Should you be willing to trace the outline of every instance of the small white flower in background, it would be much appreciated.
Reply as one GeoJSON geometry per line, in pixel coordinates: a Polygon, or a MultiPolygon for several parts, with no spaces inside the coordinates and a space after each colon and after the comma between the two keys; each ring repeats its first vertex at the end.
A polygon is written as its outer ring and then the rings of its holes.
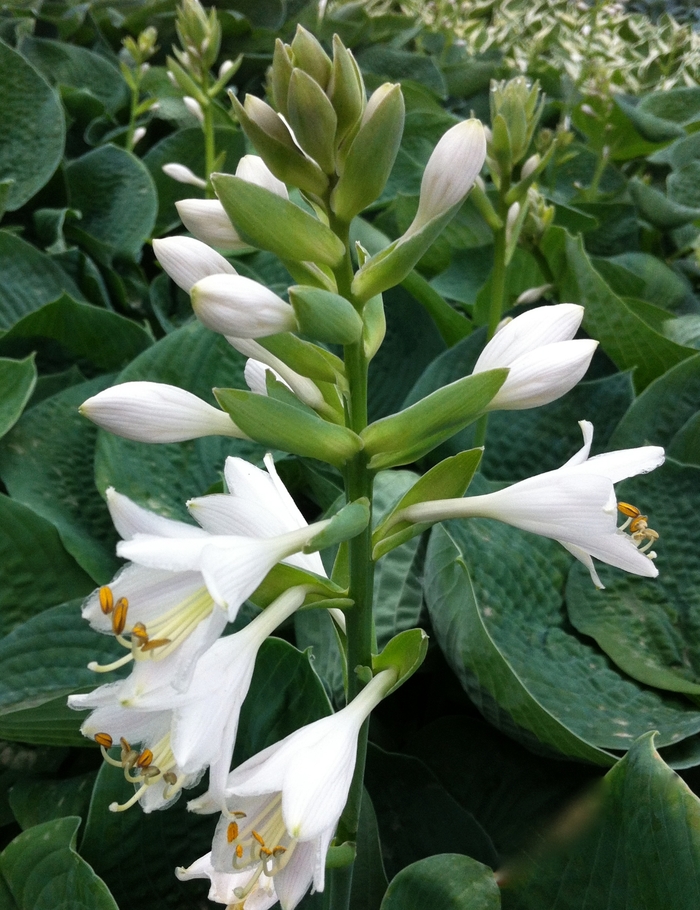
{"type": "Polygon", "coordinates": [[[164,383],[133,381],[119,384],[105,390],[86,400],[79,408],[80,413],[102,428],[125,438],[141,442],[156,443],[173,443],[213,435],[227,436],[240,439],[248,438],[236,425],[227,413],[210,405],[190,392],[164,383]]]}
{"type": "Polygon", "coordinates": [[[659,574],[652,561],[656,554],[648,551],[659,535],[647,526],[647,519],[634,507],[626,503],[617,503],[613,484],[626,478],[651,471],[662,464],[665,457],[663,447],[651,446],[621,450],[589,458],[594,427],[587,421],[580,421],[585,443],[580,451],[560,468],[530,478],[489,494],[458,499],[438,500],[410,506],[395,515],[395,521],[432,522],[456,518],[492,518],[526,531],[557,540],[589,569],[594,585],[603,588],[593,564],[592,557],[636,575],[655,577],[659,574]],[[618,507],[629,520],[621,527],[617,526],[618,507]]]}
{"type": "Polygon", "coordinates": [[[204,114],[201,106],[197,100],[190,96],[183,96],[183,102],[188,111],[202,124],[204,121],[204,114]]]}
{"type": "Polygon", "coordinates": [[[298,329],[293,307],[262,284],[240,275],[215,274],[204,278],[195,284],[191,291],[192,306],[198,319],[206,326],[214,331],[239,338],[257,338],[298,329]]]}
{"type": "MultiPolygon", "coordinates": [[[[272,879],[283,910],[293,910],[311,885],[317,892],[324,888],[326,854],[346,801],[355,766],[358,733],[365,720],[395,682],[396,671],[386,670],[380,673],[342,710],[298,730],[249,759],[229,774],[226,786],[227,811],[218,822],[212,847],[211,864],[218,873],[246,873],[247,881],[234,889],[234,897],[242,902],[257,887],[262,875],[272,879]]],[[[207,793],[188,804],[191,810],[201,812],[218,811],[219,803],[207,793]]]]}
{"type": "Polygon", "coordinates": [[[190,168],[175,162],[171,162],[162,166],[162,170],[166,175],[180,183],[191,185],[202,188],[206,188],[206,181],[194,174],[190,168]]]}
{"type": "Polygon", "coordinates": [[[486,157],[486,140],[483,126],[478,120],[470,119],[457,124],[448,130],[440,139],[429,159],[422,178],[418,210],[413,222],[401,239],[406,239],[420,230],[429,222],[439,217],[464,200],[478,176],[486,157]]]}
{"type": "Polygon", "coordinates": [[[188,293],[197,282],[205,277],[216,274],[237,274],[233,266],[222,256],[205,243],[193,238],[181,236],[153,240],[153,248],[158,261],[166,272],[178,286],[188,293]]]}
{"type": "Polygon", "coordinates": [[[225,475],[230,493],[205,496],[188,501],[188,507],[202,528],[186,526],[190,532],[177,539],[157,534],[140,534],[117,545],[117,554],[145,567],[173,571],[200,571],[215,602],[228,611],[229,620],[233,622],[240,606],[278,562],[284,561],[319,574],[323,572],[318,554],[302,555],[301,550],[330,523],[328,519],[308,526],[276,473],[272,459],[269,455],[265,460],[270,476],[241,459],[229,458],[226,463],[225,475]]]}
{"type": "MultiPolygon", "coordinates": [[[[197,238],[212,246],[228,250],[248,249],[249,244],[242,240],[231,223],[220,201],[215,199],[185,199],[176,202],[177,209],[184,226],[197,238]]],[[[284,199],[288,199],[287,187],[273,175],[259,156],[247,155],[241,158],[236,170],[236,176],[269,190],[284,199]]]]}
{"type": "Polygon", "coordinates": [[[566,303],[536,308],[505,322],[488,343],[479,357],[473,370],[474,374],[507,366],[511,370],[506,380],[488,406],[488,410],[514,410],[540,406],[561,397],[578,383],[587,370],[598,343],[592,339],[572,340],[582,321],[584,308],[574,304],[566,303]]]}
{"type": "MultiPolygon", "coordinates": [[[[241,906],[236,896],[236,890],[244,887],[250,877],[249,872],[218,872],[213,867],[210,853],[197,860],[186,868],[180,867],[176,869],[176,876],[181,881],[206,878],[210,880],[209,900],[225,904],[234,909],[241,906]]],[[[245,899],[245,910],[269,910],[278,900],[274,885],[274,881],[263,872],[245,899]]]]}

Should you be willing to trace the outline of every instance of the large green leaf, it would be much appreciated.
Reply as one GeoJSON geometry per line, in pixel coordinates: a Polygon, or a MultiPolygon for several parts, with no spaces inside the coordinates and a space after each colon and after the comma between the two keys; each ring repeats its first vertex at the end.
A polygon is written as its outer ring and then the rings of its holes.
{"type": "MultiPolygon", "coordinates": [[[[194,186],[180,183],[165,174],[162,169],[163,165],[174,162],[188,167],[196,174],[204,176],[204,144],[203,131],[199,126],[176,131],[155,144],[144,156],[143,161],[150,173],[158,193],[158,213],[154,231],[156,235],[164,234],[180,225],[180,219],[174,204],[178,200],[188,198],[204,198],[204,191],[194,186]]],[[[218,170],[233,173],[239,160],[246,153],[242,131],[232,129],[216,129],[215,136],[217,153],[225,152],[225,160],[218,170]]]]}
{"type": "MultiPolygon", "coordinates": [[[[659,729],[661,745],[675,744],[700,730],[700,713],[681,697],[649,689],[624,676],[594,645],[578,635],[568,622],[563,606],[563,587],[571,559],[556,542],[527,535],[497,521],[477,520],[449,522],[433,530],[426,560],[426,598],[435,635],[450,664],[470,696],[489,721],[532,748],[550,747],[567,755],[605,765],[612,761],[607,750],[622,750],[649,728],[659,729]]],[[[470,489],[477,493],[489,488],[476,478],[470,489]]]]}
{"type": "Polygon", "coordinates": [[[695,910],[700,903],[700,804],[681,779],[666,766],[654,747],[654,733],[648,733],[635,742],[628,753],[607,775],[600,789],[590,794],[584,803],[573,807],[567,820],[569,833],[565,839],[554,832],[544,844],[504,881],[503,906],[509,910],[639,910],[695,910]]]}
{"type": "Polygon", "coordinates": [[[544,252],[555,275],[562,298],[585,305],[584,327],[590,336],[599,340],[603,349],[621,370],[635,368],[634,379],[636,390],[641,391],[656,378],[694,353],[692,349],[684,347],[664,337],[650,327],[619,297],[614,293],[593,267],[580,239],[573,238],[561,228],[554,227],[549,230],[543,245],[544,252]]]}
{"type": "Polygon", "coordinates": [[[149,239],[154,228],[158,204],[156,190],[149,172],[140,159],[123,149],[108,145],[89,152],[80,158],[69,163],[66,168],[69,205],[81,212],[82,218],[71,230],[75,236],[87,235],[108,247],[112,252],[136,259],[145,241],[149,239]]]}
{"type": "Polygon", "coordinates": [[[78,302],[60,290],[52,302],[42,302],[36,310],[17,320],[9,331],[0,336],[0,352],[18,355],[37,350],[40,366],[55,371],[65,368],[67,364],[77,362],[91,372],[96,368],[107,371],[121,369],[137,355],[151,345],[152,337],[148,331],[137,323],[118,314],[84,303],[78,302]]]}
{"type": "Polygon", "coordinates": [[[107,376],[74,386],[43,401],[28,411],[13,430],[0,444],[0,475],[11,496],[54,524],[67,550],[97,583],[107,583],[120,564],[115,555],[115,546],[118,539],[105,504],[94,489],[94,450],[98,429],[78,413],[78,407],[85,400],[111,384],[112,377],[107,376]]]}
{"type": "Polygon", "coordinates": [[[10,794],[10,804],[16,819],[24,830],[42,823],[67,816],[85,816],[87,811],[97,772],[91,771],[77,776],[59,780],[27,779],[20,781],[14,785],[10,794]]]}
{"type": "Polygon", "coordinates": [[[56,603],[86,595],[94,586],[93,581],[66,551],[55,527],[48,521],[26,506],[0,494],[0,634],[5,634],[16,625],[56,603]]]}
{"type": "Polygon", "coordinates": [[[370,797],[366,789],[363,789],[357,839],[357,853],[353,868],[352,886],[349,910],[379,910],[380,905],[388,884],[382,858],[376,814],[370,797]]]}
{"type": "Polygon", "coordinates": [[[114,910],[118,908],[107,887],[88,864],[75,850],[77,832],[81,818],[70,816],[32,827],[15,838],[0,855],[0,871],[12,903],[2,903],[11,910],[114,910]]]}
{"type": "Polygon", "coordinates": [[[9,329],[25,316],[67,293],[77,300],[83,296],[74,282],[51,258],[17,236],[6,231],[0,231],[0,331],[9,329]]]}
{"type": "MultiPolygon", "coordinates": [[[[107,806],[113,801],[122,802],[133,794],[133,785],[127,784],[120,770],[105,764],[99,774],[80,851],[107,882],[121,906],[130,910],[198,910],[203,906],[207,888],[196,882],[179,883],[174,876],[175,866],[186,866],[209,851],[217,816],[195,815],[186,811],[186,799],[202,790],[187,792],[173,808],[144,815],[138,806],[121,813],[110,813],[107,806]]],[[[260,650],[250,690],[241,714],[235,762],[241,761],[298,728],[328,713],[329,707],[323,689],[306,656],[279,639],[269,639],[260,650]]]]}
{"type": "Polygon", "coordinates": [[[368,753],[365,781],[376,811],[385,865],[390,878],[414,861],[443,852],[465,853],[491,865],[496,865],[497,856],[489,837],[470,813],[461,807],[447,792],[428,768],[416,757],[384,751],[371,743],[368,753]]]}
{"type": "Polygon", "coordinates": [[[651,526],[661,531],[661,538],[655,546],[659,553],[657,579],[643,579],[602,568],[601,579],[606,586],[603,592],[588,584],[587,572],[575,566],[570,574],[567,589],[568,612],[572,622],[580,632],[593,638],[621,669],[649,686],[700,696],[700,644],[697,633],[700,622],[700,556],[688,532],[700,510],[700,468],[668,463],[650,474],[630,479],[619,485],[617,492],[620,499],[642,506],[651,526]]]}
{"type": "Polygon", "coordinates": [[[422,910],[429,907],[438,907],[442,910],[498,910],[501,906],[499,888],[492,870],[487,866],[470,857],[456,854],[440,854],[419,861],[403,869],[392,881],[381,906],[381,910],[422,910]]]}
{"type": "Polygon", "coordinates": [[[3,87],[3,140],[0,146],[0,181],[12,180],[5,206],[9,210],[18,209],[46,184],[60,163],[64,148],[65,130],[63,110],[55,93],[34,68],[19,54],[0,41],[0,82],[3,87]]]}
{"type": "Polygon", "coordinates": [[[18,420],[34,389],[36,383],[37,375],[33,355],[21,361],[0,358],[0,437],[5,435],[18,420]]]}
{"type": "MultiPolygon", "coordinates": [[[[131,441],[99,431],[95,464],[97,485],[103,491],[111,484],[120,492],[148,507],[171,517],[185,518],[188,514],[184,505],[187,499],[205,492],[220,479],[226,455],[237,455],[254,461],[262,457],[264,450],[254,443],[219,437],[209,437],[178,444],[150,445],[131,441]]],[[[214,384],[245,388],[243,376],[245,358],[231,347],[221,335],[213,333],[195,321],[173,332],[136,358],[118,377],[118,382],[145,380],[170,383],[186,389],[215,404],[211,390],[214,384]]]]}

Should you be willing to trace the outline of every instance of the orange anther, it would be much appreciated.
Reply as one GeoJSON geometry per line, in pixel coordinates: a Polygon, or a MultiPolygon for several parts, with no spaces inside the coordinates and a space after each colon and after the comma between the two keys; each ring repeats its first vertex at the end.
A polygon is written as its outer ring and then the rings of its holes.
{"type": "Polygon", "coordinates": [[[284,847],[280,845],[279,845],[274,848],[272,852],[275,857],[284,853],[287,852],[287,848],[284,847]]]}
{"type": "Polygon", "coordinates": [[[273,855],[273,851],[265,847],[261,847],[259,852],[261,857],[263,856],[268,857],[273,855]]]}
{"type": "Polygon", "coordinates": [[[632,505],[621,500],[618,504],[618,510],[627,517],[636,518],[641,514],[639,509],[632,505]]]}
{"type": "Polygon", "coordinates": [[[153,752],[149,749],[144,749],[138,756],[136,760],[136,766],[140,768],[148,768],[151,764],[153,760],[153,752]]]}
{"type": "Polygon", "coordinates": [[[96,734],[94,738],[96,743],[101,746],[105,748],[110,748],[113,743],[113,738],[107,733],[101,732],[96,734]]]}
{"type": "Polygon", "coordinates": [[[646,529],[648,520],[648,516],[642,515],[640,514],[631,521],[630,526],[630,532],[634,534],[638,531],[646,529]]]}
{"type": "Polygon", "coordinates": [[[235,853],[238,859],[242,858],[243,854],[243,848],[241,844],[238,844],[235,849],[235,853]]]}
{"type": "Polygon", "coordinates": [[[139,622],[134,625],[132,629],[132,635],[139,639],[140,641],[147,642],[148,638],[146,627],[143,623],[139,622]]]}
{"type": "Polygon", "coordinates": [[[102,612],[106,615],[110,614],[112,612],[114,605],[112,590],[109,586],[102,586],[99,590],[99,601],[102,612]]]}
{"type": "Polygon", "coordinates": [[[120,743],[123,751],[127,753],[132,751],[130,743],[123,737],[120,738],[120,743]]]}
{"type": "Polygon", "coordinates": [[[227,839],[228,843],[232,843],[233,841],[237,839],[239,832],[239,828],[236,822],[232,822],[228,824],[227,833],[227,839]]]}
{"type": "Polygon", "coordinates": [[[166,645],[172,642],[170,639],[164,638],[166,639],[158,639],[148,640],[143,643],[140,647],[140,649],[143,653],[166,645]]]}
{"type": "Polygon", "coordinates": [[[126,619],[128,607],[128,600],[123,597],[117,600],[112,615],[112,627],[115,635],[120,635],[124,630],[126,623],[126,619]]]}
{"type": "Polygon", "coordinates": [[[254,830],[251,832],[253,837],[260,845],[264,847],[265,845],[264,839],[262,838],[260,834],[254,830]]]}

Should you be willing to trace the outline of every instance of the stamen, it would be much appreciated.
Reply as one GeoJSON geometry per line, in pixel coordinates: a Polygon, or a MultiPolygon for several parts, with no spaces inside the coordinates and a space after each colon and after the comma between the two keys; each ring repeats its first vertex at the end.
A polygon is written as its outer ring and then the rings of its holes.
{"type": "Polygon", "coordinates": [[[282,846],[276,846],[272,852],[274,857],[276,857],[287,852],[287,848],[286,848],[282,846]]]}
{"type": "Polygon", "coordinates": [[[112,615],[112,627],[114,634],[119,636],[124,630],[126,623],[126,619],[128,608],[128,601],[126,597],[121,597],[116,602],[112,615]]]}
{"type": "Polygon", "coordinates": [[[623,514],[628,517],[633,518],[640,516],[640,510],[633,505],[619,500],[618,505],[618,510],[623,514]]]}
{"type": "Polygon", "coordinates": [[[168,771],[163,774],[163,778],[166,784],[172,786],[176,784],[178,779],[176,773],[172,771],[168,771]]]}
{"type": "Polygon", "coordinates": [[[234,842],[238,836],[239,832],[239,828],[237,822],[232,822],[228,824],[227,833],[227,842],[230,844],[234,842]]]}
{"type": "Polygon", "coordinates": [[[261,837],[259,833],[254,830],[251,832],[253,837],[260,845],[264,847],[265,845],[264,839],[261,837]]]}
{"type": "Polygon", "coordinates": [[[234,895],[242,902],[250,893],[253,889],[263,871],[263,866],[262,862],[253,873],[250,880],[248,882],[243,888],[239,887],[234,889],[234,895]]]}
{"type": "Polygon", "coordinates": [[[650,560],[656,558],[656,553],[650,549],[654,542],[659,539],[659,533],[648,527],[648,516],[641,514],[640,510],[631,504],[624,502],[618,502],[618,510],[623,514],[629,517],[618,529],[621,533],[628,530],[629,536],[634,544],[639,548],[639,552],[645,554],[650,560]]]}
{"type": "Polygon", "coordinates": [[[112,670],[120,668],[134,659],[132,653],[129,653],[109,664],[105,665],[98,664],[96,661],[91,661],[87,666],[88,669],[95,672],[103,673],[112,671],[112,670]]]}
{"type": "Polygon", "coordinates": [[[241,844],[238,844],[235,849],[235,853],[237,858],[242,858],[243,854],[243,848],[241,844]]]}
{"type": "Polygon", "coordinates": [[[163,638],[161,639],[155,639],[149,640],[143,643],[140,647],[141,652],[145,652],[153,650],[157,648],[163,647],[171,643],[171,639],[163,638]]]}
{"type": "Polygon", "coordinates": [[[109,805],[109,811],[114,812],[121,812],[130,808],[138,802],[138,801],[145,792],[149,784],[144,783],[140,788],[136,790],[133,796],[123,804],[119,804],[114,802],[109,805]]]}
{"type": "Polygon", "coordinates": [[[106,748],[110,748],[113,744],[113,738],[107,733],[101,732],[95,735],[94,739],[97,744],[106,748]]]}
{"type": "Polygon", "coordinates": [[[148,636],[147,632],[146,627],[142,622],[137,622],[132,629],[132,636],[136,638],[140,641],[144,643],[148,642],[148,636]]]}
{"type": "Polygon", "coordinates": [[[136,763],[137,768],[148,768],[151,764],[153,760],[153,755],[152,751],[148,749],[144,749],[137,758],[136,763]]]}
{"type": "Polygon", "coordinates": [[[99,590],[99,603],[103,614],[108,615],[113,611],[114,605],[113,595],[110,586],[102,586],[99,590]]]}

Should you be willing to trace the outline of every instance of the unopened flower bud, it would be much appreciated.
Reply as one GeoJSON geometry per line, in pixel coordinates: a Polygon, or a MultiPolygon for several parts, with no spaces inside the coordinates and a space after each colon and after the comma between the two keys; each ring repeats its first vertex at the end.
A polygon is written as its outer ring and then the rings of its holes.
{"type": "Polygon", "coordinates": [[[541,161],[539,154],[534,154],[525,161],[521,169],[521,179],[526,179],[536,171],[541,161]]]}
{"type": "Polygon", "coordinates": [[[185,106],[190,113],[197,118],[200,123],[204,123],[204,114],[200,104],[195,98],[188,96],[184,96],[183,99],[185,106]]]}
{"type": "Polygon", "coordinates": [[[134,146],[145,136],[147,131],[145,127],[142,126],[135,129],[134,132],[132,142],[134,146]]]}
{"type": "Polygon", "coordinates": [[[202,188],[206,188],[206,181],[198,177],[187,167],[178,163],[167,163],[162,166],[163,173],[180,183],[196,186],[202,188]]]}
{"type": "Polygon", "coordinates": [[[242,241],[235,229],[218,199],[192,199],[177,200],[175,204],[182,222],[188,231],[205,244],[227,250],[234,250],[247,248],[248,244],[242,241]]]}
{"type": "Polygon", "coordinates": [[[188,293],[196,283],[206,276],[217,274],[238,274],[227,260],[207,245],[195,239],[181,236],[153,240],[153,248],[158,260],[166,272],[178,286],[188,293]]]}
{"type": "Polygon", "coordinates": [[[243,338],[256,338],[297,329],[297,324],[292,307],[266,287],[244,276],[218,274],[203,278],[191,289],[191,298],[194,311],[200,321],[209,328],[225,335],[243,338]]]}

